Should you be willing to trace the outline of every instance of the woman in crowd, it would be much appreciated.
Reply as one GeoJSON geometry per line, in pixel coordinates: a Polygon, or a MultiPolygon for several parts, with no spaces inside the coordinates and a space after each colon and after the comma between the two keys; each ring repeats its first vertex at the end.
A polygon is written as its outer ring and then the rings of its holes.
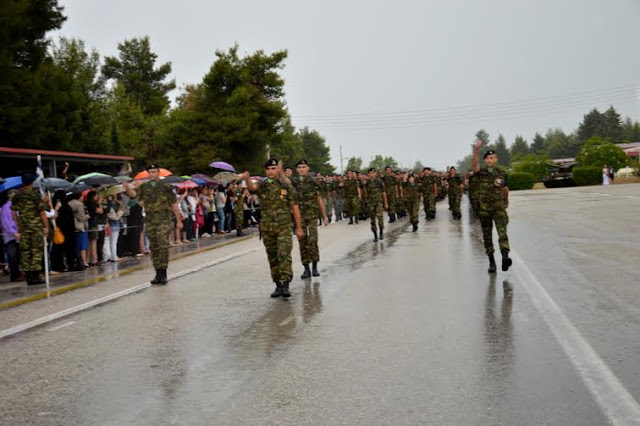
{"type": "Polygon", "coordinates": [[[9,190],[6,196],[6,200],[2,205],[0,216],[0,228],[2,232],[2,239],[4,244],[4,248],[9,266],[10,278],[12,282],[21,281],[20,264],[20,252],[18,234],[18,225],[12,213],[11,207],[13,198],[17,192],[16,190],[9,190]]]}
{"type": "Polygon", "coordinates": [[[606,186],[610,184],[610,174],[608,166],[606,164],[603,166],[602,173],[602,184],[606,186]]]}
{"type": "Polygon", "coordinates": [[[68,204],[72,211],[74,219],[75,237],[75,256],[78,260],[80,270],[89,266],[87,251],[89,246],[88,231],[88,215],[85,209],[85,204],[80,200],[82,193],[72,194],[68,204]]]}
{"type": "Polygon", "coordinates": [[[74,214],[69,204],[64,190],[59,190],[54,193],[53,203],[56,207],[58,211],[58,215],[56,221],[56,227],[61,231],[65,241],[61,244],[55,244],[55,239],[51,253],[52,271],[63,272],[69,270],[81,270],[75,250],[75,229],[74,214]]]}
{"type": "Polygon", "coordinates": [[[87,209],[89,216],[89,233],[90,247],[89,266],[97,266],[101,264],[103,259],[103,249],[105,237],[106,213],[103,204],[103,197],[94,191],[90,191],[87,196],[87,209]]]}
{"type": "Polygon", "coordinates": [[[226,234],[227,232],[225,226],[226,221],[225,212],[225,206],[227,202],[227,196],[223,185],[219,185],[217,193],[215,197],[215,205],[218,217],[218,234],[226,234]]]}
{"type": "Polygon", "coordinates": [[[202,230],[202,237],[208,237],[213,233],[213,229],[215,213],[215,202],[213,192],[210,188],[204,187],[200,196],[200,203],[204,219],[204,226],[202,230]]]}
{"type": "Polygon", "coordinates": [[[122,202],[120,195],[112,195],[108,197],[106,210],[108,223],[111,235],[110,236],[109,244],[110,262],[116,262],[120,260],[118,254],[118,243],[120,231],[121,219],[124,213],[122,202]]]}

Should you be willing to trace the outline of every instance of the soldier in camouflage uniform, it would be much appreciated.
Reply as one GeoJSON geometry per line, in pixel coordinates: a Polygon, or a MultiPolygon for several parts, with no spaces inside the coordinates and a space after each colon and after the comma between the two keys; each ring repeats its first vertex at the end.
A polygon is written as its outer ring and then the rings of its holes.
{"type": "Polygon", "coordinates": [[[478,159],[483,143],[479,141],[474,145],[473,162],[473,170],[478,180],[478,212],[483,234],[485,249],[490,262],[489,273],[496,272],[496,267],[494,255],[494,248],[492,238],[493,224],[495,223],[499,239],[499,243],[502,256],[502,270],[506,272],[513,263],[509,256],[510,247],[507,233],[508,217],[507,211],[508,205],[508,187],[506,181],[507,177],[506,172],[497,166],[498,158],[494,150],[487,151],[484,156],[484,167],[480,167],[478,159]]]}
{"type": "Polygon", "coordinates": [[[304,269],[301,279],[306,279],[319,276],[317,266],[320,259],[318,244],[318,232],[316,224],[316,219],[318,216],[318,212],[323,219],[324,225],[327,226],[329,222],[325,209],[323,198],[318,183],[309,176],[309,169],[308,162],[303,159],[298,162],[296,166],[297,176],[292,179],[293,186],[296,192],[302,223],[303,237],[299,242],[301,258],[304,269]],[[310,268],[310,263],[312,266],[312,271],[310,268]]]}
{"type": "Polygon", "coordinates": [[[433,176],[431,168],[425,167],[423,170],[423,175],[421,180],[425,215],[427,220],[431,220],[435,218],[436,214],[436,209],[437,187],[436,180],[435,176],[433,176]]]}
{"type": "Polygon", "coordinates": [[[362,198],[362,194],[359,180],[354,176],[355,172],[351,171],[348,171],[347,178],[343,180],[343,185],[346,211],[349,218],[349,225],[353,225],[355,217],[355,223],[358,223],[358,216],[360,212],[360,201],[362,198]]]}
{"type": "Polygon", "coordinates": [[[472,169],[468,175],[468,195],[470,203],[473,213],[474,217],[478,218],[479,208],[479,204],[478,191],[479,181],[476,175],[472,169]]]}
{"type": "Polygon", "coordinates": [[[14,197],[11,206],[15,222],[17,223],[21,258],[21,267],[23,271],[28,285],[36,285],[46,283],[40,278],[44,249],[44,238],[49,232],[49,224],[46,214],[46,206],[40,193],[33,188],[33,183],[37,177],[35,174],[27,173],[22,176],[22,182],[23,186],[14,197]]]}
{"type": "MultiPolygon", "coordinates": [[[[261,220],[260,227],[271,270],[271,276],[277,287],[270,297],[290,298],[289,284],[293,277],[291,253],[292,249],[292,215],[295,226],[295,233],[299,241],[303,239],[304,235],[301,225],[301,217],[296,195],[290,181],[283,173],[281,164],[275,159],[269,159],[265,164],[266,179],[259,183],[251,181],[249,171],[242,174],[250,192],[257,193],[260,200],[261,212],[261,220]]],[[[314,224],[317,216],[313,216],[314,224]]]]}
{"type": "Polygon", "coordinates": [[[344,188],[342,184],[343,180],[341,175],[336,175],[334,178],[335,205],[335,210],[336,220],[340,222],[343,218],[344,208],[344,188]]]}
{"type": "Polygon", "coordinates": [[[328,218],[330,224],[332,221],[333,213],[335,206],[335,181],[332,175],[325,175],[325,180],[327,188],[325,210],[326,208],[326,214],[328,218]]]}
{"type": "Polygon", "coordinates": [[[464,184],[462,180],[458,175],[455,167],[451,167],[449,170],[448,183],[448,194],[450,209],[452,213],[454,219],[459,220],[461,219],[461,215],[460,206],[461,202],[462,194],[464,190],[464,184]]]}
{"type": "Polygon", "coordinates": [[[413,232],[418,231],[419,215],[421,192],[421,184],[416,181],[416,176],[412,173],[407,172],[404,178],[403,187],[403,191],[405,196],[406,204],[412,226],[413,226],[413,232]]]}
{"type": "Polygon", "coordinates": [[[374,235],[374,242],[378,242],[378,229],[380,241],[384,239],[384,226],[383,211],[389,208],[387,196],[385,189],[385,185],[383,180],[377,176],[375,168],[371,168],[369,171],[369,177],[366,183],[365,188],[371,225],[371,229],[374,235]]]}
{"type": "Polygon", "coordinates": [[[398,183],[397,179],[392,170],[391,166],[386,166],[382,179],[385,185],[385,190],[389,207],[387,212],[389,217],[389,223],[392,223],[396,221],[396,213],[398,194],[398,183]]]}
{"type": "Polygon", "coordinates": [[[242,232],[244,221],[244,200],[243,189],[241,185],[242,181],[238,181],[234,187],[232,199],[233,203],[234,218],[236,230],[236,236],[240,237],[246,235],[242,232]]]}
{"type": "Polygon", "coordinates": [[[151,284],[167,284],[168,280],[167,273],[169,258],[169,242],[172,229],[172,213],[176,220],[176,228],[178,232],[183,228],[182,218],[172,186],[160,181],[160,165],[151,163],[146,169],[149,175],[149,181],[134,190],[125,180],[123,187],[130,198],[139,198],[145,208],[145,225],[152,258],[152,262],[156,272],[155,278],[151,280],[151,284]]]}
{"type": "Polygon", "coordinates": [[[403,179],[403,175],[400,171],[396,171],[395,173],[397,188],[398,186],[398,196],[396,202],[396,209],[397,217],[402,218],[406,217],[407,213],[406,198],[404,192],[403,179]]]}

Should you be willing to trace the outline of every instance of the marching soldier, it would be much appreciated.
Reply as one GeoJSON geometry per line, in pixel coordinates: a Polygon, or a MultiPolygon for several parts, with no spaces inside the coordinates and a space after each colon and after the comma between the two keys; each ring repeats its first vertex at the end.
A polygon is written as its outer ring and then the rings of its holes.
{"type": "Polygon", "coordinates": [[[251,181],[249,172],[244,172],[243,177],[250,192],[257,193],[260,201],[262,219],[260,224],[263,241],[268,257],[272,278],[277,287],[270,297],[280,297],[287,298],[291,296],[289,286],[293,276],[291,255],[292,247],[292,215],[295,226],[295,233],[299,241],[303,239],[304,235],[301,225],[300,209],[297,203],[295,191],[289,180],[284,174],[278,160],[271,158],[265,164],[266,181],[258,183],[251,181]]]}
{"type": "Polygon", "coordinates": [[[243,189],[241,185],[241,181],[237,181],[235,187],[234,187],[232,200],[233,204],[234,217],[236,230],[236,236],[240,237],[245,235],[243,231],[242,232],[244,221],[244,200],[243,189]]]}
{"type": "Polygon", "coordinates": [[[303,159],[298,162],[296,166],[297,176],[292,179],[293,186],[296,190],[302,225],[303,237],[299,242],[301,258],[304,269],[301,279],[309,279],[312,275],[316,277],[320,275],[317,268],[320,258],[318,244],[318,232],[316,222],[319,212],[326,227],[329,223],[322,195],[318,183],[309,176],[309,169],[308,162],[303,159]],[[313,267],[310,271],[310,263],[313,267]]]}
{"type": "Polygon", "coordinates": [[[461,178],[457,175],[457,171],[455,167],[451,167],[449,170],[448,183],[448,194],[450,209],[452,212],[454,219],[459,220],[461,219],[461,213],[460,208],[461,198],[464,191],[464,184],[461,178]]]}
{"type": "Polygon", "coordinates": [[[371,225],[371,229],[374,235],[374,242],[378,242],[378,234],[380,240],[384,240],[384,227],[383,210],[387,210],[389,207],[384,181],[377,176],[375,168],[370,168],[368,174],[369,174],[369,178],[366,182],[365,188],[367,196],[367,201],[371,225]]]}
{"type": "Polygon", "coordinates": [[[499,243],[502,256],[502,270],[506,272],[513,263],[509,256],[510,247],[507,233],[508,217],[507,211],[509,190],[506,182],[507,174],[497,166],[498,158],[494,150],[489,150],[484,155],[484,167],[479,166],[479,152],[483,145],[482,141],[477,141],[474,147],[473,158],[473,168],[474,174],[478,180],[478,212],[483,234],[484,246],[490,262],[489,270],[490,274],[496,272],[496,267],[492,237],[493,224],[495,223],[499,238],[499,243]]]}
{"type": "Polygon", "coordinates": [[[335,207],[336,220],[340,222],[343,218],[344,206],[344,188],[342,184],[343,180],[341,175],[336,175],[334,178],[335,207]]]}
{"type": "Polygon", "coordinates": [[[412,226],[413,226],[413,232],[418,231],[420,201],[421,195],[421,185],[417,182],[414,174],[407,172],[404,177],[403,190],[405,196],[406,204],[412,226]]]}
{"type": "Polygon", "coordinates": [[[438,193],[438,188],[436,182],[435,176],[433,176],[431,168],[427,167],[423,168],[422,186],[423,200],[426,219],[429,220],[435,219],[436,213],[436,200],[438,193]]]}
{"type": "Polygon", "coordinates": [[[479,208],[478,189],[479,180],[478,180],[476,175],[473,170],[470,170],[468,174],[468,195],[470,203],[474,217],[478,217],[479,208]]]}
{"type": "Polygon", "coordinates": [[[151,280],[151,284],[167,284],[168,280],[167,273],[169,258],[169,240],[172,229],[172,212],[176,219],[176,229],[179,233],[183,226],[181,214],[178,206],[176,197],[170,184],[163,183],[160,179],[160,165],[153,163],[146,168],[149,175],[149,181],[143,184],[135,190],[127,182],[123,182],[123,189],[130,198],[139,198],[145,208],[145,227],[149,241],[152,260],[156,273],[155,278],[151,280]]]}
{"type": "Polygon", "coordinates": [[[33,183],[38,176],[29,172],[22,176],[23,186],[13,198],[11,208],[14,220],[17,224],[18,228],[16,236],[20,243],[21,266],[28,285],[36,285],[46,283],[40,277],[41,268],[44,251],[44,238],[49,232],[49,224],[46,214],[46,206],[40,193],[33,188],[33,183]]]}
{"type": "Polygon", "coordinates": [[[398,184],[397,179],[393,172],[392,168],[390,166],[386,166],[384,172],[385,174],[382,179],[385,185],[385,190],[389,207],[387,212],[389,217],[389,223],[394,223],[396,220],[396,214],[397,200],[399,195],[398,190],[398,184]]]}
{"type": "Polygon", "coordinates": [[[347,177],[343,182],[346,212],[349,217],[349,225],[353,225],[355,217],[355,222],[357,225],[360,206],[360,201],[362,198],[362,193],[359,180],[354,175],[354,171],[348,171],[347,177]]]}

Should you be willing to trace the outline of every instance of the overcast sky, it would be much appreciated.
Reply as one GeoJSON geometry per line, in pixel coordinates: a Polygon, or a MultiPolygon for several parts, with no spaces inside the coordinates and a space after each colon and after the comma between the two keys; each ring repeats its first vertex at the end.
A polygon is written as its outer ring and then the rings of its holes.
{"type": "Polygon", "coordinates": [[[252,0],[225,2],[206,0],[60,0],[68,19],[60,33],[68,37],[79,37],[103,55],[117,55],[117,44],[128,38],[148,35],[160,62],[171,61],[177,85],[200,82],[214,60],[215,49],[226,49],[238,42],[241,52],[289,50],[285,71],[287,104],[297,127],[308,125],[323,134],[331,148],[332,164],[340,166],[340,145],[345,158],[361,155],[366,163],[375,154],[391,155],[406,167],[418,160],[441,169],[466,156],[476,130],[485,128],[493,139],[502,132],[510,145],[518,133],[530,141],[535,133],[555,126],[571,132],[591,107],[606,109],[611,103],[625,116],[640,118],[640,104],[635,86],[640,72],[640,31],[636,28],[640,18],[640,1],[634,0],[536,0],[394,1],[368,0],[276,1],[252,0]]]}

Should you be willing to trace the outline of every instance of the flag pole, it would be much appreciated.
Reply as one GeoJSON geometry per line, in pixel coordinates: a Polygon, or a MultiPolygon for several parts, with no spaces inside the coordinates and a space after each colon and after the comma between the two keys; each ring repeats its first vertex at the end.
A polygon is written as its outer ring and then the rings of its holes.
{"type": "MultiPolygon", "coordinates": [[[[46,235],[43,236],[44,246],[44,256],[45,276],[45,280],[47,293],[47,297],[50,297],[50,282],[49,259],[48,241],[46,235]]],[[[42,168],[41,160],[41,156],[39,154],[37,157],[37,168],[36,172],[38,176],[37,181],[42,181],[44,178],[44,174],[42,168]]],[[[41,196],[44,197],[44,189],[43,185],[40,185],[41,196]]]]}

